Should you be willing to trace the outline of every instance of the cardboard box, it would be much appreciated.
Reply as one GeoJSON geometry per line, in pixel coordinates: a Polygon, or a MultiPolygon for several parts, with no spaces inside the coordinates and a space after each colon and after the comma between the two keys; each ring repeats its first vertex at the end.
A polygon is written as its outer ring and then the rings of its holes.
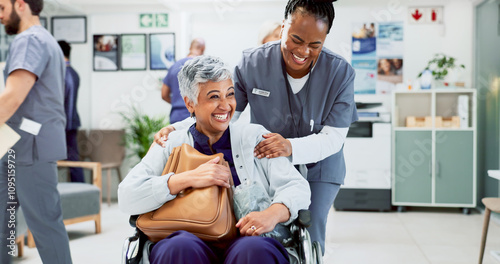
{"type": "Polygon", "coordinates": [[[460,128],[460,120],[459,116],[446,117],[436,116],[435,127],[438,128],[460,128]]]}
{"type": "Polygon", "coordinates": [[[407,118],[406,116],[406,127],[432,127],[432,118],[431,116],[419,117],[412,116],[408,116],[407,118]]]}

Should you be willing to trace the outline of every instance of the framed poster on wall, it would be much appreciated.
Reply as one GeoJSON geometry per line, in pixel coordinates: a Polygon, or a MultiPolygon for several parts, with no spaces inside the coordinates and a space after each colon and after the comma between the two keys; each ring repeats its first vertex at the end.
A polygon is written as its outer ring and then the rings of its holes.
{"type": "Polygon", "coordinates": [[[76,16],[74,17],[52,17],[51,24],[52,34],[56,40],[64,40],[70,43],[87,43],[86,21],[86,17],[82,16],[76,16]]]}
{"type": "Polygon", "coordinates": [[[120,57],[121,70],[147,70],[147,57],[146,34],[122,34],[121,37],[121,59],[120,57]]]}
{"type": "Polygon", "coordinates": [[[155,33],[149,35],[150,55],[150,70],[168,70],[175,62],[175,33],[155,33]]]}
{"type": "Polygon", "coordinates": [[[120,42],[119,35],[113,34],[106,35],[93,35],[93,41],[94,55],[93,59],[94,71],[117,71],[119,68],[119,46],[120,42]]]}

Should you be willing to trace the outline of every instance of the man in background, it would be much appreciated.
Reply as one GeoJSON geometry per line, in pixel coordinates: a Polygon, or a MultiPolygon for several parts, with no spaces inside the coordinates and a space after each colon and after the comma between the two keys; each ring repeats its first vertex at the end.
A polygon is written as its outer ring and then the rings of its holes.
{"type": "Polygon", "coordinates": [[[187,57],[178,61],[172,65],[163,81],[163,84],[161,93],[163,100],[171,104],[170,120],[170,124],[183,120],[188,117],[190,114],[187,109],[184,102],[179,90],[179,85],[177,76],[179,72],[185,63],[189,60],[197,56],[203,55],[205,50],[205,42],[202,38],[197,38],[192,41],[187,57]]]}
{"type": "MultiPolygon", "coordinates": [[[[77,110],[77,99],[80,80],[79,76],[75,70],[70,65],[70,59],[71,48],[70,44],[63,40],[57,41],[63,53],[66,66],[65,79],[64,106],[66,117],[66,136],[67,156],[67,160],[74,161],[79,161],[78,143],[77,140],[78,129],[81,125],[79,116],[77,110]]],[[[84,182],[83,168],[70,168],[70,176],[72,182],[84,182]]]]}
{"type": "Polygon", "coordinates": [[[64,78],[65,66],[62,52],[53,36],[40,24],[39,15],[43,8],[43,0],[0,0],[0,19],[8,35],[17,34],[9,48],[9,53],[4,71],[5,81],[5,89],[0,95],[0,125],[5,123],[15,130],[22,138],[12,147],[12,152],[2,158],[0,165],[0,234],[0,263],[4,264],[11,263],[11,257],[14,253],[11,237],[15,237],[15,212],[20,204],[28,226],[34,237],[42,263],[59,264],[72,264],[68,236],[63,223],[60,197],[57,187],[57,160],[66,159],[64,99],[64,78]]]}

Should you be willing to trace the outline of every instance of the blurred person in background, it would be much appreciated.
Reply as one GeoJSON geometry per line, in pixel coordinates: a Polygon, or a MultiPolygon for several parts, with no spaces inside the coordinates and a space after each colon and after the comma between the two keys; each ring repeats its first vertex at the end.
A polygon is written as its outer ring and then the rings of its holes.
{"type": "Polygon", "coordinates": [[[272,41],[280,40],[281,24],[280,22],[268,21],[261,26],[258,37],[259,43],[257,44],[261,45],[272,41]]]}
{"type": "Polygon", "coordinates": [[[2,158],[0,165],[0,245],[0,263],[5,264],[11,263],[11,258],[15,253],[15,246],[11,237],[15,237],[15,225],[10,222],[20,204],[29,229],[32,233],[42,262],[53,264],[72,264],[68,236],[63,221],[60,197],[57,187],[58,179],[56,161],[66,158],[64,98],[64,80],[65,66],[63,54],[56,40],[40,23],[39,15],[43,8],[43,0],[0,0],[0,19],[8,35],[17,35],[10,45],[4,73],[5,79],[5,89],[0,95],[0,126],[5,123],[17,132],[22,138],[12,147],[12,152],[2,158]]]}
{"type": "MultiPolygon", "coordinates": [[[[64,105],[66,117],[66,134],[67,156],[67,160],[74,161],[80,161],[79,155],[77,138],[78,130],[81,124],[77,109],[77,103],[78,91],[80,83],[80,79],[78,73],[70,66],[70,58],[71,48],[70,44],[63,40],[57,42],[63,52],[66,67],[65,78],[64,105]]],[[[72,182],[84,182],[83,168],[70,168],[70,176],[72,182]]]]}
{"type": "Polygon", "coordinates": [[[163,83],[161,91],[162,99],[167,102],[171,104],[170,123],[174,123],[185,119],[190,116],[190,114],[186,107],[183,99],[180,93],[178,79],[177,75],[185,63],[191,59],[197,56],[203,55],[205,50],[205,41],[201,38],[197,38],[192,40],[189,51],[189,53],[186,58],[184,58],[174,63],[170,68],[166,76],[163,80],[163,83]]]}

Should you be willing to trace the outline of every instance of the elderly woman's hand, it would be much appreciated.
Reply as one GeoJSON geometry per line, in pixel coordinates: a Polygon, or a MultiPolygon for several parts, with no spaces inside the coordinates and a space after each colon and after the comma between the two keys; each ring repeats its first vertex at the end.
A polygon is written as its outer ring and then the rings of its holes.
{"type": "Polygon", "coordinates": [[[212,186],[219,186],[227,188],[230,188],[230,184],[229,177],[232,177],[230,169],[228,167],[217,164],[221,158],[217,157],[192,170],[177,174],[172,175],[168,181],[168,185],[171,194],[177,194],[181,191],[185,189],[190,187],[195,188],[202,188],[212,186]]]}
{"type": "Polygon", "coordinates": [[[154,138],[154,142],[163,147],[165,147],[165,141],[167,140],[169,133],[175,130],[175,128],[171,125],[170,125],[161,129],[160,131],[155,134],[154,138]]]}
{"type": "Polygon", "coordinates": [[[278,133],[271,133],[263,135],[265,139],[256,146],[254,151],[254,155],[258,158],[273,158],[282,156],[287,157],[292,154],[292,147],[290,141],[284,138],[278,133]]]}
{"type": "Polygon", "coordinates": [[[248,214],[244,217],[240,219],[236,225],[236,228],[239,228],[241,236],[257,236],[266,233],[271,232],[275,227],[279,223],[286,222],[290,218],[290,214],[288,208],[284,205],[280,203],[276,203],[278,204],[273,204],[265,210],[260,212],[252,212],[248,214]]]}

